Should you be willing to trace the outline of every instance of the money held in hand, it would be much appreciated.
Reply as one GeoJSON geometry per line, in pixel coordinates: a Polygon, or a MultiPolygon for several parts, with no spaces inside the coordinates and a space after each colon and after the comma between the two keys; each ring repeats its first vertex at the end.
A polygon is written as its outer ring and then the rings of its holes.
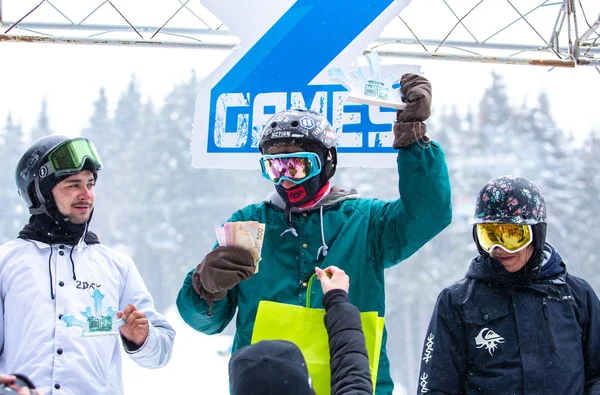
{"type": "Polygon", "coordinates": [[[227,222],[221,227],[215,228],[216,233],[219,246],[234,246],[246,249],[251,253],[255,266],[255,273],[257,273],[259,268],[259,263],[261,259],[261,252],[264,236],[265,224],[254,221],[242,221],[240,222],[227,222]]]}

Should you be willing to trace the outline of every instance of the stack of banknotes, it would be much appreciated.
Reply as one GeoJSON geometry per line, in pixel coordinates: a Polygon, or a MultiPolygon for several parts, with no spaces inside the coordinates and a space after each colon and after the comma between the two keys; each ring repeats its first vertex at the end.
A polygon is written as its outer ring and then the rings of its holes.
{"type": "Polygon", "coordinates": [[[255,266],[255,273],[258,272],[262,246],[264,238],[265,224],[254,221],[243,221],[239,222],[227,222],[221,227],[215,228],[216,233],[219,246],[234,246],[246,249],[251,253],[255,266]]]}

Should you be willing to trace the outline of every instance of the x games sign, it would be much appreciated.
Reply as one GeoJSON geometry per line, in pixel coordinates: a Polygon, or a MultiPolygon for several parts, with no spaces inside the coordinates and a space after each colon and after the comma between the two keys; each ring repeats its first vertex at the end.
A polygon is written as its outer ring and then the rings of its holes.
{"type": "Polygon", "coordinates": [[[338,151],[360,154],[360,162],[352,163],[352,156],[345,154],[343,165],[365,164],[365,154],[371,154],[373,161],[379,160],[373,155],[391,151],[393,111],[365,105],[345,104],[347,89],[329,79],[327,70],[332,67],[349,68],[370,42],[379,36],[385,25],[407,5],[410,0],[372,0],[368,2],[350,2],[343,0],[206,0],[202,3],[217,16],[241,39],[241,43],[217,70],[202,82],[196,102],[192,143],[193,167],[230,168],[245,168],[257,166],[259,139],[266,121],[275,113],[290,108],[308,108],[326,115],[338,136],[338,151]]]}

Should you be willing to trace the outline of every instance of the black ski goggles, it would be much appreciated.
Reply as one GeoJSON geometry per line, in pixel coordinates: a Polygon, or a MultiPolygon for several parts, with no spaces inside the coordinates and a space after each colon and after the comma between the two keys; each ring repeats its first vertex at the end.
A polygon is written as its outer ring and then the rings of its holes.
{"type": "Polygon", "coordinates": [[[82,170],[87,160],[91,161],[96,170],[102,169],[102,163],[93,143],[89,140],[85,138],[75,138],[64,142],[56,147],[48,156],[49,174],[53,174],[56,176],[60,176],[79,173],[82,170]]]}

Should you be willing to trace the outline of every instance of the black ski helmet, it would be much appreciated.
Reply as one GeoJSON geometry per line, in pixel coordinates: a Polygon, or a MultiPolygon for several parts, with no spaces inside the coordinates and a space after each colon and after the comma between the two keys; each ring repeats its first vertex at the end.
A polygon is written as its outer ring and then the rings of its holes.
{"type": "Polygon", "coordinates": [[[312,110],[296,109],[291,109],[277,113],[267,122],[265,126],[259,142],[259,149],[262,154],[267,154],[270,147],[276,143],[285,142],[291,142],[309,152],[313,152],[320,156],[323,166],[320,177],[322,185],[334,175],[337,164],[337,136],[328,120],[321,114],[312,110]]]}
{"type": "MultiPolygon", "coordinates": [[[[48,162],[48,158],[51,153],[60,146],[67,142],[74,140],[61,135],[52,135],[43,137],[32,144],[21,157],[16,167],[15,174],[15,180],[19,194],[28,207],[31,214],[38,214],[47,213],[47,203],[53,201],[52,196],[49,192],[51,191],[53,187],[69,175],[76,174],[76,172],[69,174],[58,177],[50,172],[48,162]]],[[[76,171],[89,170],[93,173],[95,180],[97,177],[97,171],[101,169],[102,165],[91,160],[85,160],[83,168],[76,171]]]]}

